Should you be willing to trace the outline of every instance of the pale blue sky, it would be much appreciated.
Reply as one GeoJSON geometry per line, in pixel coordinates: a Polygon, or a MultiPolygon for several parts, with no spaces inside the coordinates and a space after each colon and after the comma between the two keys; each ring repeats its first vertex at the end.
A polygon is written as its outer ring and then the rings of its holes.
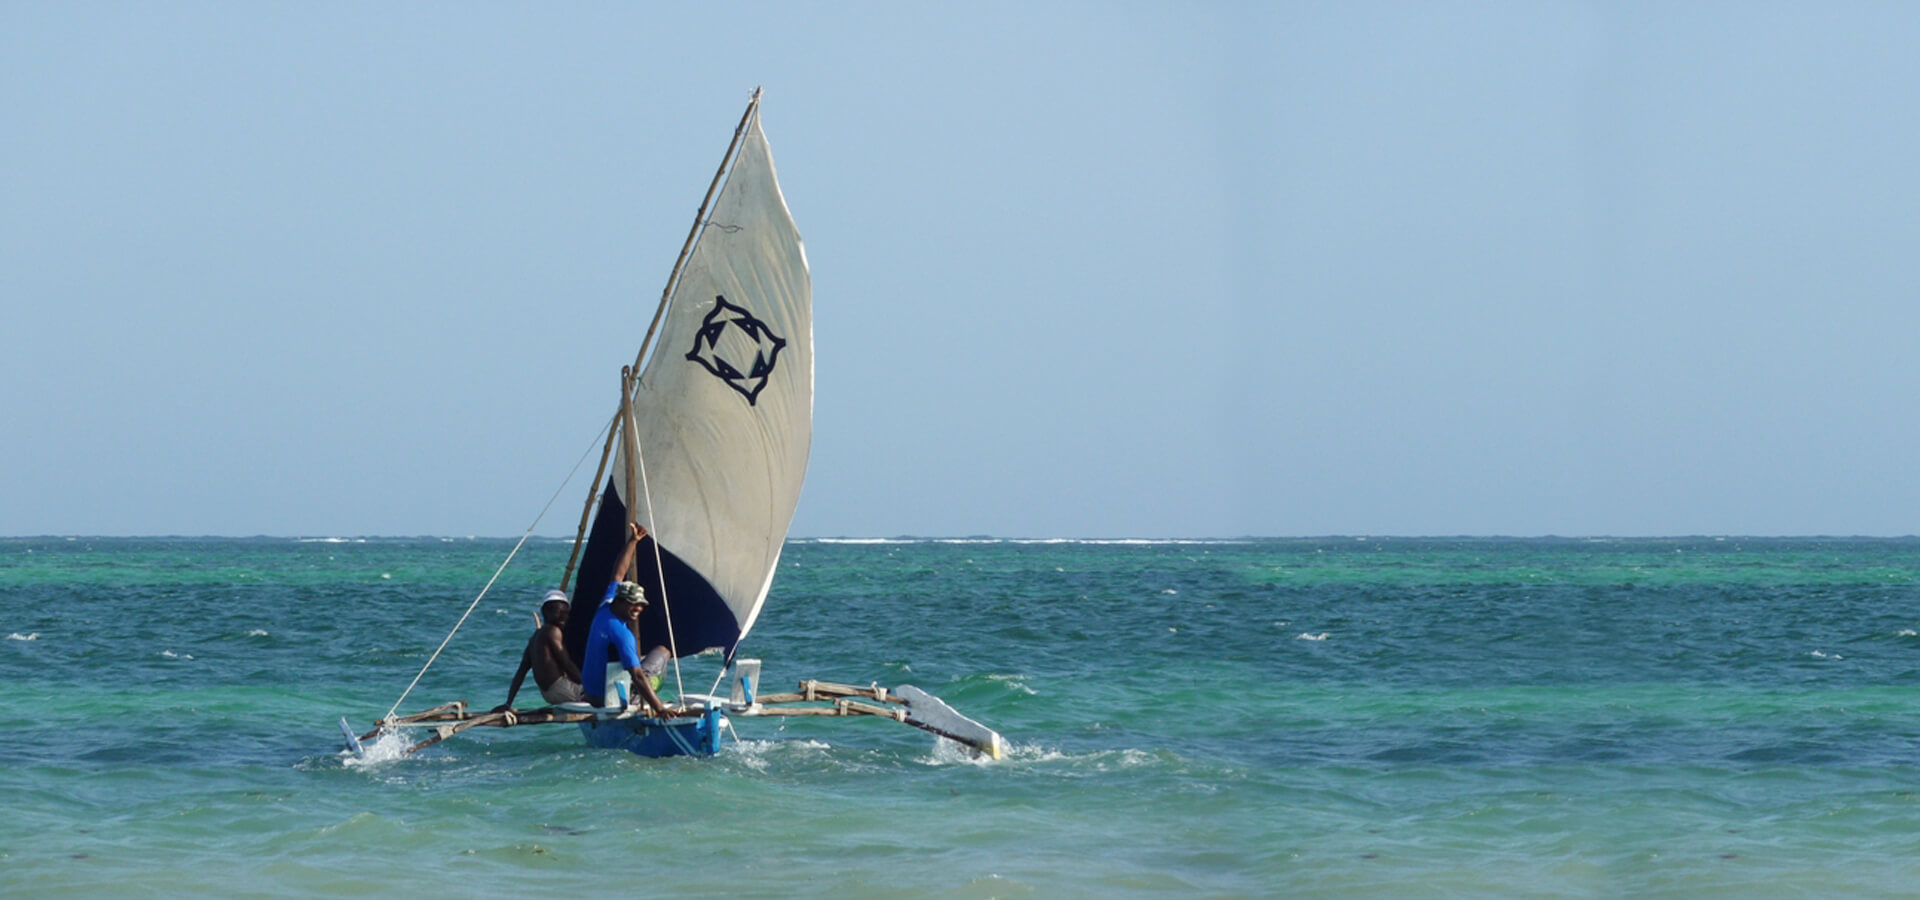
{"type": "MultiPolygon", "coordinates": [[[[1355,534],[1906,534],[1920,532],[1914,338],[1920,335],[1920,6],[1905,4],[1650,3],[844,4],[0,4],[0,534],[518,535],[593,439],[749,91],[765,86],[764,125],[814,269],[818,392],[813,460],[794,535],[1205,536],[1355,534]]],[[[569,534],[587,486],[576,481],[539,528],[569,534]]]]}

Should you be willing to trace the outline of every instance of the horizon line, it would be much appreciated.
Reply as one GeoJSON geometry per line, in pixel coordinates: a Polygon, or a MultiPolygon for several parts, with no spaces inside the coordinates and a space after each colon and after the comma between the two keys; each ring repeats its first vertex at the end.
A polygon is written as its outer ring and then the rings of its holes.
{"type": "MultiPolygon", "coordinates": [[[[1555,533],[1533,534],[1496,533],[1480,534],[1458,533],[1444,534],[1337,533],[1285,535],[1195,536],[1033,536],[977,534],[955,535],[907,534],[885,535],[823,535],[786,537],[786,542],[1068,542],[1095,543],[1146,542],[1161,543],[1180,542],[1211,543],[1330,540],[1355,541],[1537,540],[1626,541],[1692,540],[1899,540],[1920,538],[1917,534],[1818,533],[1778,534],[1700,532],[1663,534],[1555,533]]],[[[343,534],[321,533],[297,534],[62,534],[34,534],[0,535],[0,540],[280,540],[305,542],[395,540],[574,542],[576,538],[547,535],[514,536],[427,534],[343,534]]]]}

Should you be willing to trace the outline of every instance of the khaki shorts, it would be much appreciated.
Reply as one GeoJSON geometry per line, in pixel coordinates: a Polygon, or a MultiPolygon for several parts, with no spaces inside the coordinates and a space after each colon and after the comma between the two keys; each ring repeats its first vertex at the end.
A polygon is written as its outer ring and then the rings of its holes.
{"type": "Polygon", "coordinates": [[[579,683],[563,676],[550,686],[542,688],[540,692],[543,698],[550,704],[585,701],[582,687],[579,683]]]}

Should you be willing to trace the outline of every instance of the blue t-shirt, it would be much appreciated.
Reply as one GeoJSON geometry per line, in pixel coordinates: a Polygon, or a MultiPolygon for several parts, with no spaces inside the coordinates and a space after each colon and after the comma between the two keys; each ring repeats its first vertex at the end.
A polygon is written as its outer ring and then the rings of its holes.
{"type": "Polygon", "coordinates": [[[642,665],[634,636],[624,621],[614,617],[610,602],[604,602],[595,614],[586,643],[585,656],[581,669],[583,693],[589,702],[599,706],[606,691],[606,667],[611,657],[609,647],[614,648],[623,667],[630,669],[642,665]]]}

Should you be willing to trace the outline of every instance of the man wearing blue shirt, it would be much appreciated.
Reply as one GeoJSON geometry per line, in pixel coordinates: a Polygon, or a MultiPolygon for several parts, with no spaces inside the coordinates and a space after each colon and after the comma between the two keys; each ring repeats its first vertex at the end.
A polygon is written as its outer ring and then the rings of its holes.
{"type": "MultiPolygon", "coordinates": [[[[609,585],[607,594],[590,627],[581,668],[583,692],[590,702],[602,702],[606,692],[608,663],[615,661],[630,674],[635,689],[644,700],[651,714],[665,719],[670,713],[656,693],[637,647],[636,633],[638,620],[648,601],[640,585],[624,581],[615,581],[609,585]]],[[[628,572],[639,543],[646,533],[645,527],[630,523],[630,537],[614,570],[616,580],[628,572]]],[[[668,654],[662,646],[648,653],[648,663],[659,657],[663,663],[668,654]]]]}

